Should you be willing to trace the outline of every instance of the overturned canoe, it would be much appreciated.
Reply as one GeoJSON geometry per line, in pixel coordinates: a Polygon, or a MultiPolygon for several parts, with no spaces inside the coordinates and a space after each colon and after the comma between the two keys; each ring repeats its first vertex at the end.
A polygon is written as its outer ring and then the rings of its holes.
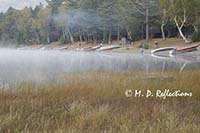
{"type": "Polygon", "coordinates": [[[55,50],[67,50],[68,48],[68,46],[60,46],[62,47],[57,47],[53,49],[55,50]]]}
{"type": "Polygon", "coordinates": [[[123,47],[120,45],[112,45],[110,46],[106,46],[102,47],[96,51],[104,51],[116,49],[121,48],[123,47]]]}
{"type": "Polygon", "coordinates": [[[172,55],[182,53],[189,52],[196,51],[199,46],[200,45],[193,45],[191,46],[184,47],[180,48],[177,48],[171,51],[170,50],[170,55],[172,55]]]}
{"type": "Polygon", "coordinates": [[[159,48],[151,51],[152,55],[153,54],[160,52],[168,51],[176,49],[176,47],[162,47],[164,48],[159,48]]]}
{"type": "Polygon", "coordinates": [[[90,47],[82,49],[85,51],[94,51],[101,48],[103,46],[98,45],[100,46],[90,47]]]}

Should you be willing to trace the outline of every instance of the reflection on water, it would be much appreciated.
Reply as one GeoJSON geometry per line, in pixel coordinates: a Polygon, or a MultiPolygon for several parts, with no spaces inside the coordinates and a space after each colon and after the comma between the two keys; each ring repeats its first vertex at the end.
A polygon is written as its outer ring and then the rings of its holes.
{"type": "Polygon", "coordinates": [[[32,81],[41,81],[47,78],[50,80],[56,80],[57,76],[61,75],[65,73],[79,72],[98,71],[114,71],[118,72],[125,71],[147,71],[176,69],[180,71],[185,63],[184,69],[196,69],[200,68],[199,51],[195,54],[190,55],[186,55],[171,57],[164,57],[160,55],[154,56],[149,55],[151,54],[131,53],[109,53],[93,52],[89,53],[85,52],[59,51],[41,51],[37,50],[33,51],[25,50],[27,51],[21,50],[8,50],[2,49],[0,52],[0,82],[32,81]]]}

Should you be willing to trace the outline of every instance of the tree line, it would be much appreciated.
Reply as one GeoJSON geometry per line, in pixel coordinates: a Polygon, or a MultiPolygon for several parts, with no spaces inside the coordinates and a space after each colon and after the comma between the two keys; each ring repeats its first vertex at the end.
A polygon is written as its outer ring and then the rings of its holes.
{"type": "Polygon", "coordinates": [[[78,41],[83,41],[95,43],[101,42],[106,43],[110,43],[114,40],[119,40],[124,37],[132,41],[142,39],[146,39],[147,43],[154,35],[150,34],[153,29],[159,29],[161,38],[166,39],[168,34],[170,37],[170,32],[175,31],[175,35],[178,35],[187,42],[187,37],[188,32],[194,36],[194,40],[200,38],[200,1],[198,0],[108,0],[45,0],[49,4],[46,6],[40,4],[34,8],[29,8],[27,7],[21,10],[17,10],[11,7],[5,12],[0,14],[0,41],[9,41],[21,44],[48,44],[52,42],[60,41],[62,43],[74,43],[78,41]]]}

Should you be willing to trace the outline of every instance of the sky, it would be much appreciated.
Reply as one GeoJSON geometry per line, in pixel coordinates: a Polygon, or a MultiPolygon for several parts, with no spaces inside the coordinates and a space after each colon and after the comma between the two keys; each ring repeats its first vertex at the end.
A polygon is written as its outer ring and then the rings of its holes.
{"type": "Polygon", "coordinates": [[[0,0],[0,12],[4,12],[7,11],[8,8],[12,6],[13,8],[18,9],[23,9],[25,7],[34,7],[40,3],[46,4],[45,0],[0,0]]]}

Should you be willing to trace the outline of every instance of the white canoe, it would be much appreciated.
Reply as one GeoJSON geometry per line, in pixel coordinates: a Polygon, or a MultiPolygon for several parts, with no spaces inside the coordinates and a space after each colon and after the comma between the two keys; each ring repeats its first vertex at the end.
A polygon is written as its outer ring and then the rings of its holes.
{"type": "Polygon", "coordinates": [[[83,51],[94,51],[101,48],[103,46],[98,45],[99,46],[85,48],[84,47],[83,51]]]}
{"type": "Polygon", "coordinates": [[[152,55],[153,54],[160,52],[169,51],[176,49],[176,47],[162,47],[164,48],[159,48],[151,51],[152,55]]]}
{"type": "Polygon", "coordinates": [[[99,49],[97,50],[99,51],[103,51],[117,49],[123,47],[120,45],[112,45],[110,46],[106,46],[102,47],[99,49]]]}

